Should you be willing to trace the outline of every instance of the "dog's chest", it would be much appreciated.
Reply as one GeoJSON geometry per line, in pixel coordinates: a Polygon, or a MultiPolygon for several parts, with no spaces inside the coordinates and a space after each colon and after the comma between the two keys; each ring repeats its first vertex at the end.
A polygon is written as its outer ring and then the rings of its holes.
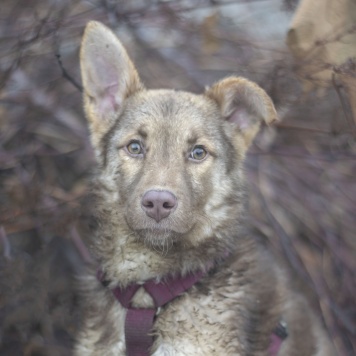
{"type": "Polygon", "coordinates": [[[201,293],[194,286],[191,291],[185,295],[173,301],[164,309],[155,322],[154,329],[156,340],[153,346],[153,355],[157,356],[164,355],[221,355],[227,352],[226,346],[229,345],[229,349],[228,354],[234,354],[238,355],[241,348],[241,344],[239,340],[237,320],[238,318],[238,302],[243,296],[243,292],[238,292],[234,293],[234,297],[235,301],[234,305],[229,303],[223,303],[216,293],[206,295],[201,293]]]}
{"type": "MultiPolygon", "coordinates": [[[[228,354],[243,354],[243,342],[239,338],[243,333],[238,332],[239,326],[237,322],[239,311],[239,303],[241,306],[244,295],[242,291],[231,291],[227,288],[223,291],[212,291],[206,294],[201,292],[201,289],[194,286],[185,294],[176,298],[158,310],[153,324],[152,331],[154,338],[152,349],[152,355],[158,356],[163,355],[219,355],[226,354],[228,344],[229,348],[228,354]],[[227,298],[223,303],[220,293],[225,293],[227,298]]],[[[127,311],[116,300],[109,313],[116,318],[116,330],[115,341],[111,346],[112,354],[125,355],[125,319],[127,311]]],[[[152,298],[140,287],[132,300],[132,304],[137,308],[153,308],[152,298]]]]}

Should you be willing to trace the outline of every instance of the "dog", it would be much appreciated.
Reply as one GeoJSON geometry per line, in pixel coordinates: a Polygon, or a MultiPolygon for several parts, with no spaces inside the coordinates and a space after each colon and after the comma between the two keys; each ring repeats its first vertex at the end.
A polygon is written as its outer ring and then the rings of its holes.
{"type": "Polygon", "coordinates": [[[243,173],[243,162],[247,150],[263,122],[269,124],[277,120],[277,114],[271,99],[262,88],[247,79],[232,76],[215,83],[200,95],[174,90],[146,90],[132,62],[117,36],[100,22],[91,21],[86,27],[81,46],[80,60],[84,94],[84,105],[98,167],[93,192],[93,210],[95,226],[90,246],[100,267],[83,277],[83,324],[75,346],[75,356],[92,355],[236,355],[243,356],[260,355],[333,356],[331,345],[321,325],[301,296],[292,291],[285,275],[268,254],[243,228],[246,198],[243,173]]]}

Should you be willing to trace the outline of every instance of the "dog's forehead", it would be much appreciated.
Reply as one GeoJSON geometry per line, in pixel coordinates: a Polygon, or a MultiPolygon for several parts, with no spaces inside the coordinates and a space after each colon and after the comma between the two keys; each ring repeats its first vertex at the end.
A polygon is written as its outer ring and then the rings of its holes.
{"type": "Polygon", "coordinates": [[[216,105],[203,95],[196,95],[191,93],[168,90],[152,90],[140,94],[133,98],[126,109],[125,120],[125,127],[138,130],[145,131],[149,133],[153,131],[161,131],[174,132],[177,134],[192,131],[211,131],[218,121],[213,119],[220,114],[219,113],[216,105]]]}

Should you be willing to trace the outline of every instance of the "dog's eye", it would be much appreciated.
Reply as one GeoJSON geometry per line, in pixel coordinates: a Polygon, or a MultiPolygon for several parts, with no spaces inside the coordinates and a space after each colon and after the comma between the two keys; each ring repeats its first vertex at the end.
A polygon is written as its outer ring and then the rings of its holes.
{"type": "Polygon", "coordinates": [[[195,146],[191,152],[190,154],[190,158],[194,160],[198,160],[199,161],[204,159],[207,155],[207,151],[201,146],[195,146]]]}
{"type": "Polygon", "coordinates": [[[126,147],[128,152],[133,155],[139,155],[143,153],[143,150],[141,145],[140,142],[136,141],[131,141],[126,147]]]}

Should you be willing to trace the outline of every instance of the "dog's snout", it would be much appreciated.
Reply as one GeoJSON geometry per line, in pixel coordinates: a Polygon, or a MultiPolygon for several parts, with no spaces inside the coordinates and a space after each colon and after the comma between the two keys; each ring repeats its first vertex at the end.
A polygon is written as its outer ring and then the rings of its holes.
{"type": "Polygon", "coordinates": [[[143,209],[149,217],[153,218],[157,223],[163,219],[169,216],[172,211],[176,208],[177,204],[177,200],[173,193],[169,191],[165,190],[161,191],[153,190],[148,190],[142,198],[141,204],[143,209]]]}

